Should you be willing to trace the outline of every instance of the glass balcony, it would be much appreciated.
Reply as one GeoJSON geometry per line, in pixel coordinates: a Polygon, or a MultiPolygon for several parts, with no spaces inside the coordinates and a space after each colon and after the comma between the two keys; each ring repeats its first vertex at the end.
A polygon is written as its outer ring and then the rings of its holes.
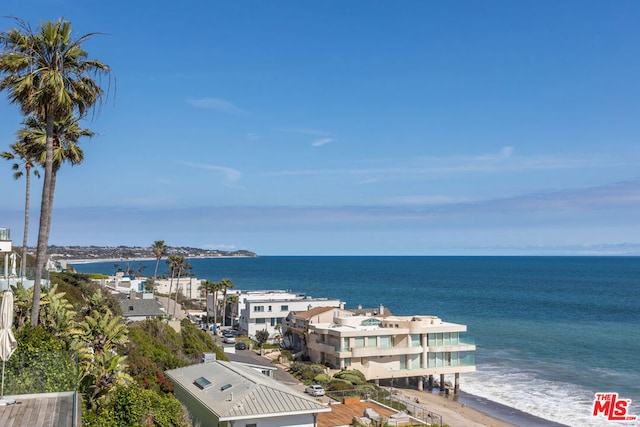
{"type": "Polygon", "coordinates": [[[9,241],[11,240],[10,235],[10,229],[8,228],[0,228],[0,241],[9,241]]]}

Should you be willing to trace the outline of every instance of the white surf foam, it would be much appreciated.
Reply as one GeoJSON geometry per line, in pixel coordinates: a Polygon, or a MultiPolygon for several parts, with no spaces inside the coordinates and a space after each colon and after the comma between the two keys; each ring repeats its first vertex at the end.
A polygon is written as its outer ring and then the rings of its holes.
{"type": "MultiPolygon", "coordinates": [[[[537,378],[532,372],[501,366],[483,365],[478,367],[478,372],[461,375],[461,389],[474,395],[506,405],[527,413],[546,419],[571,426],[600,427],[609,424],[605,419],[592,416],[594,392],[570,383],[548,381],[537,378]]],[[[633,402],[629,411],[629,415],[639,415],[637,402],[633,402]]],[[[597,390],[601,392],[615,392],[615,390],[597,390]]]]}

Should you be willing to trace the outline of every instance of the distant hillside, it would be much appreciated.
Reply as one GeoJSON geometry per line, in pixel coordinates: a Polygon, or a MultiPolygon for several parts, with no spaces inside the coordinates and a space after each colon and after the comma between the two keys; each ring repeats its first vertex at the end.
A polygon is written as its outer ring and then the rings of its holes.
{"type": "MultiPolygon", "coordinates": [[[[154,259],[155,257],[150,247],[135,247],[121,246],[113,247],[91,246],[59,246],[53,245],[48,247],[48,253],[54,260],[75,259],[123,259],[149,258],[154,259]]],[[[180,255],[191,258],[200,257],[258,257],[256,253],[246,250],[231,251],[213,250],[188,247],[168,247],[168,255],[180,255]]],[[[31,248],[34,252],[36,248],[31,248]]]]}

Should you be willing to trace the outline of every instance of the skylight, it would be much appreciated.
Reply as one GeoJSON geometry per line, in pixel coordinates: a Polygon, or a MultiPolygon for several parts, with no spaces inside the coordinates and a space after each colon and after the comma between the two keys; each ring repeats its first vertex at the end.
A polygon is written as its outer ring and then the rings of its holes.
{"type": "Polygon", "coordinates": [[[195,385],[201,389],[204,390],[212,386],[212,385],[211,381],[210,381],[204,377],[198,377],[194,382],[195,385]]]}

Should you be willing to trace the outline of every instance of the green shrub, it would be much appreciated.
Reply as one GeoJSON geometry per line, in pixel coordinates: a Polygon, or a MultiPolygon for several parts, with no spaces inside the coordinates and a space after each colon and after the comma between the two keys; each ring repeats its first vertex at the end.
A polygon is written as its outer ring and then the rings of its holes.
{"type": "Polygon", "coordinates": [[[345,378],[345,376],[354,376],[358,377],[361,383],[366,382],[366,378],[363,373],[358,370],[343,370],[334,374],[334,378],[345,378]]]}
{"type": "Polygon", "coordinates": [[[316,383],[326,383],[330,381],[331,380],[330,376],[325,373],[323,373],[316,375],[313,379],[313,381],[316,383]]]}
{"type": "Polygon", "coordinates": [[[338,379],[333,379],[335,380],[331,380],[327,386],[327,390],[330,391],[338,391],[353,390],[355,387],[351,384],[342,380],[338,379]]]}
{"type": "Polygon", "coordinates": [[[149,390],[142,389],[134,385],[124,388],[120,388],[99,403],[98,407],[94,410],[83,410],[82,422],[85,427],[137,426],[146,425],[186,427],[191,426],[186,410],[172,394],[160,395],[149,390]]]}
{"type": "Polygon", "coordinates": [[[68,391],[76,390],[77,380],[77,364],[75,352],[65,350],[66,344],[42,327],[35,327],[25,324],[16,334],[16,338],[19,344],[11,358],[6,362],[5,373],[5,394],[23,394],[68,391]]]}
{"type": "Polygon", "coordinates": [[[282,350],[281,353],[281,358],[291,362],[294,360],[294,356],[290,351],[286,350],[282,350]]]}
{"type": "Polygon", "coordinates": [[[341,379],[346,381],[354,385],[359,385],[364,383],[364,382],[359,376],[350,374],[345,374],[340,377],[336,377],[337,379],[341,379]]]}

